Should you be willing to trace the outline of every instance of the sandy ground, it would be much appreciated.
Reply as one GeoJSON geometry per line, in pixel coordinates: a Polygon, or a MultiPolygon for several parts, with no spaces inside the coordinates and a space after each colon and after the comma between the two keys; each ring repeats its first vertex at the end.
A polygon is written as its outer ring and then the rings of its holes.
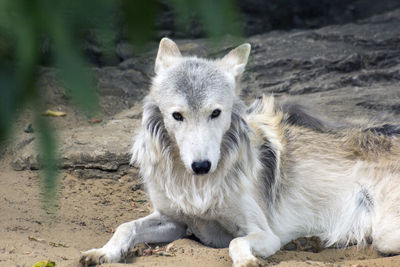
{"type": "MultiPolygon", "coordinates": [[[[0,266],[19,266],[31,267],[38,261],[49,260],[54,261],[57,266],[78,266],[80,251],[102,246],[112,235],[115,228],[122,223],[145,216],[151,212],[152,207],[134,168],[129,168],[120,180],[106,179],[82,179],[72,170],[61,172],[59,176],[58,199],[55,209],[45,210],[42,201],[40,171],[15,171],[10,167],[11,155],[3,154],[0,158],[0,266]]],[[[104,264],[104,266],[232,266],[227,249],[215,249],[206,247],[192,239],[176,240],[172,245],[165,244],[151,245],[150,249],[146,244],[132,250],[131,256],[122,264],[104,264]]],[[[282,250],[267,259],[261,259],[265,266],[350,266],[355,267],[388,266],[400,266],[400,256],[384,257],[369,247],[358,249],[354,246],[344,249],[325,249],[317,253],[309,252],[317,247],[309,239],[307,244],[302,244],[300,249],[290,251],[282,250]]],[[[62,119],[54,119],[53,122],[58,130],[83,125],[88,122],[77,115],[72,109],[62,106],[61,110],[66,110],[70,116],[62,119]]],[[[17,120],[17,129],[22,129],[32,118],[28,117],[29,111],[17,120]]]]}
{"type": "MultiPolygon", "coordinates": [[[[57,266],[77,266],[80,252],[95,247],[102,246],[111,236],[113,230],[121,223],[144,216],[151,211],[151,205],[137,178],[137,172],[133,169],[118,181],[106,179],[79,179],[71,173],[60,173],[59,199],[55,210],[50,211],[43,209],[42,197],[40,191],[40,173],[36,171],[26,171],[16,172],[10,168],[7,158],[3,158],[0,163],[1,170],[0,177],[0,226],[0,266],[32,266],[35,262],[49,259],[56,262],[57,266]]],[[[232,266],[227,249],[214,249],[206,247],[193,240],[186,239],[174,241],[168,248],[168,252],[163,255],[157,255],[157,248],[154,244],[151,249],[144,245],[132,251],[132,256],[127,259],[125,264],[107,264],[103,266],[232,266]],[[149,253],[152,249],[154,255],[136,255],[149,253]]],[[[358,249],[354,246],[346,249],[325,249],[318,253],[303,251],[281,251],[264,261],[265,265],[285,266],[400,266],[400,256],[390,257],[382,257],[371,248],[358,249]]],[[[165,244],[161,244],[161,250],[165,249],[165,244]]]]}

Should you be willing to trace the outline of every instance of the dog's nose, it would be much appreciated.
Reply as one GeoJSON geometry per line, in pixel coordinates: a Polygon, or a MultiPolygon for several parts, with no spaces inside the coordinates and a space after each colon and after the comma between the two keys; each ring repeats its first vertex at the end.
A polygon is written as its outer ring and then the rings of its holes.
{"type": "Polygon", "coordinates": [[[191,166],[193,171],[197,174],[204,174],[208,173],[211,167],[211,162],[207,160],[205,161],[199,161],[193,162],[191,166]]]}

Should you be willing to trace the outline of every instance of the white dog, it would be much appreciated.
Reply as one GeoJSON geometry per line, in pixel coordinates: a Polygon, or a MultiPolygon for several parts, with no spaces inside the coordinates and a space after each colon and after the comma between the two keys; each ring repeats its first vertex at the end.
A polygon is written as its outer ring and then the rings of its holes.
{"type": "Polygon", "coordinates": [[[294,106],[288,108],[284,113],[274,106],[273,98],[261,98],[247,109],[239,98],[240,90],[239,81],[247,62],[250,51],[250,44],[244,44],[233,50],[220,60],[209,60],[193,57],[183,57],[173,41],[166,38],[161,40],[155,66],[156,72],[149,95],[144,100],[142,127],[136,136],[132,150],[132,162],[138,165],[155,211],[148,216],[119,226],[112,238],[102,248],[85,251],[80,262],[87,265],[109,262],[118,262],[134,245],[145,242],[169,242],[193,234],[205,244],[214,247],[228,247],[234,266],[251,266],[260,264],[255,256],[267,257],[273,254],[289,241],[302,236],[312,235],[319,236],[327,245],[338,244],[345,245],[351,242],[363,243],[372,239],[374,247],[384,253],[400,253],[400,145],[396,136],[400,128],[392,127],[390,131],[383,131],[378,128],[363,129],[327,130],[323,121],[294,106]]]}

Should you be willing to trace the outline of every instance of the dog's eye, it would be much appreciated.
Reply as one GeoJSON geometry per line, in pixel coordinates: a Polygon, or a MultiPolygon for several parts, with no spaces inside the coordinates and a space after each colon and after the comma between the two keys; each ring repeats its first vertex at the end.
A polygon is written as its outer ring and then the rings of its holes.
{"type": "Polygon", "coordinates": [[[216,109],[212,112],[211,117],[212,119],[216,118],[220,115],[221,111],[220,109],[216,109]]]}
{"type": "Polygon", "coordinates": [[[179,121],[183,121],[183,117],[181,113],[177,112],[174,112],[172,115],[175,120],[179,121]]]}

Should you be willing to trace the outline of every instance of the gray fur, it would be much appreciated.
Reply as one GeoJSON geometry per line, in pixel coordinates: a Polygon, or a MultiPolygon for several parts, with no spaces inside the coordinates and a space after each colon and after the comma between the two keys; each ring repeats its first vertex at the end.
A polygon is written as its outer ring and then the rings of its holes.
{"type": "Polygon", "coordinates": [[[280,196],[275,191],[274,193],[276,183],[277,161],[276,151],[272,147],[270,141],[265,139],[263,143],[259,148],[260,154],[260,160],[263,166],[262,169],[261,180],[263,183],[263,188],[264,196],[266,203],[270,204],[277,204],[274,202],[278,200],[275,198],[280,196]]]}
{"type": "Polygon", "coordinates": [[[249,138],[247,132],[248,134],[249,129],[247,124],[240,115],[236,114],[237,113],[232,113],[231,118],[231,125],[229,129],[225,134],[221,145],[221,149],[222,159],[226,158],[230,154],[234,154],[238,153],[240,146],[244,144],[249,146],[250,144],[249,138]]]}
{"type": "Polygon", "coordinates": [[[159,141],[162,146],[163,150],[164,149],[169,145],[169,138],[168,134],[165,129],[163,119],[159,108],[156,104],[151,102],[147,102],[144,107],[143,116],[144,118],[143,123],[145,127],[150,133],[154,138],[158,138],[159,141]]]}
{"type": "Polygon", "coordinates": [[[373,210],[374,206],[374,202],[372,197],[368,190],[366,188],[362,188],[358,193],[357,199],[357,203],[360,208],[364,209],[369,212],[370,212],[373,210]]]}
{"type": "Polygon", "coordinates": [[[168,81],[163,86],[162,90],[166,91],[173,89],[178,94],[184,96],[187,101],[187,104],[194,110],[198,110],[203,104],[205,99],[210,95],[215,95],[229,88],[223,73],[216,67],[209,64],[204,59],[190,58],[185,60],[175,67],[168,70],[168,81]]]}
{"type": "Polygon", "coordinates": [[[193,220],[193,218],[187,218],[187,222],[191,225],[189,229],[189,233],[192,234],[205,245],[216,248],[223,248],[228,247],[230,242],[234,237],[234,236],[225,229],[218,221],[214,220],[207,220],[207,221],[199,219],[193,220]]]}
{"type": "Polygon", "coordinates": [[[376,134],[381,135],[391,136],[396,135],[400,135],[400,125],[397,125],[385,124],[383,125],[378,127],[374,127],[366,129],[365,131],[370,131],[376,134]]]}
{"type": "Polygon", "coordinates": [[[287,102],[282,105],[282,111],[286,114],[285,118],[287,123],[294,125],[305,127],[309,128],[315,131],[322,132],[327,132],[333,128],[328,122],[321,117],[310,113],[312,112],[300,104],[287,102]]]}
{"type": "Polygon", "coordinates": [[[258,97],[246,110],[246,112],[247,114],[256,113],[260,112],[263,106],[263,99],[262,97],[258,97]]]}

